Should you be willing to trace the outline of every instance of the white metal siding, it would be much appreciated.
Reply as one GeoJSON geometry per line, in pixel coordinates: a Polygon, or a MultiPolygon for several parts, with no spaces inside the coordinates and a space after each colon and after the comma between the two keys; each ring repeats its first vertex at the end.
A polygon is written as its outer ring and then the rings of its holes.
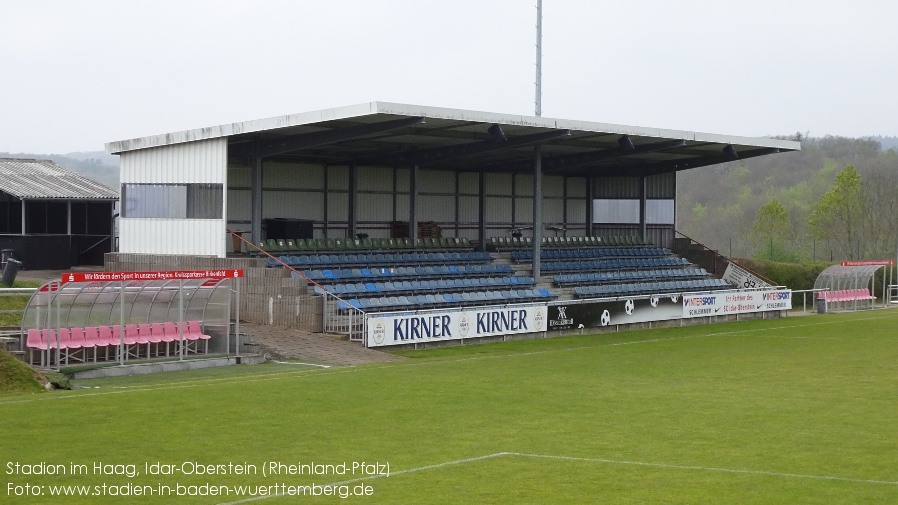
{"type": "Polygon", "coordinates": [[[279,191],[267,190],[263,196],[263,217],[268,218],[278,218],[307,219],[321,221],[324,217],[324,196],[323,192],[301,191],[279,191]]]}
{"type": "MultiPolygon", "coordinates": [[[[208,140],[165,146],[122,153],[120,162],[122,183],[167,184],[212,183],[222,184],[226,188],[227,166],[227,138],[216,138],[208,140]]],[[[225,256],[227,251],[225,231],[225,219],[137,219],[121,218],[119,222],[119,251],[125,253],[181,254],[225,256]]],[[[222,213],[227,211],[227,191],[223,191],[222,213]]]]}
{"type": "Polygon", "coordinates": [[[419,171],[419,193],[431,193],[454,194],[456,184],[455,173],[447,171],[419,171]]]}
{"type": "Polygon", "coordinates": [[[485,183],[486,189],[485,191],[487,195],[512,195],[512,174],[497,174],[489,173],[485,175],[485,183]]]}
{"type": "Polygon", "coordinates": [[[475,195],[479,194],[479,174],[466,172],[459,175],[459,193],[464,194],[475,195]]]}
{"type": "Polygon", "coordinates": [[[646,201],[646,224],[674,224],[675,210],[675,201],[672,199],[651,199],[646,201]]]}
{"type": "Polygon", "coordinates": [[[418,214],[420,221],[433,221],[445,223],[450,223],[455,221],[455,196],[444,196],[430,195],[425,197],[419,197],[418,214]]]}
{"type": "MultiPolygon", "coordinates": [[[[410,205],[409,200],[409,196],[404,194],[396,195],[396,207],[395,212],[396,220],[403,221],[407,221],[409,216],[409,211],[410,205]]],[[[394,218],[390,217],[391,221],[394,218]]]]}
{"type": "Polygon", "coordinates": [[[345,191],[349,189],[349,168],[341,166],[327,167],[328,187],[329,190],[343,190],[345,191]]]}
{"type": "MultiPolygon", "coordinates": [[[[332,192],[327,195],[327,203],[328,213],[327,218],[329,222],[339,221],[342,222],[348,222],[348,193],[343,192],[337,193],[332,192]]],[[[364,216],[364,209],[356,211],[358,216],[364,216]]]]}
{"type": "Polygon", "coordinates": [[[585,222],[586,216],[586,200],[569,199],[567,202],[567,217],[566,222],[570,224],[581,224],[585,222]]]}
{"type": "Polygon", "coordinates": [[[593,201],[593,217],[594,223],[611,224],[638,224],[640,212],[640,200],[597,199],[593,201]]]}
{"type": "Polygon", "coordinates": [[[393,191],[393,169],[376,167],[364,167],[357,170],[358,178],[357,187],[359,191],[393,191]]]}
{"type": "Polygon", "coordinates": [[[586,198],[587,194],[587,179],[582,177],[571,177],[567,179],[567,194],[568,198],[586,198]]]}
{"type": "Polygon", "coordinates": [[[485,219],[486,223],[507,223],[512,221],[511,198],[497,197],[489,197],[486,199],[485,210],[485,219]]]}
{"type": "Polygon", "coordinates": [[[263,169],[263,187],[266,189],[309,189],[324,190],[324,167],[319,165],[305,165],[265,162],[263,169]]]}
{"type": "Polygon", "coordinates": [[[515,194],[518,196],[533,196],[533,176],[531,175],[517,174],[515,177],[515,194]]]}
{"type": "MultiPolygon", "coordinates": [[[[402,193],[406,193],[410,192],[410,185],[411,169],[397,169],[388,174],[384,174],[385,181],[387,180],[392,181],[394,176],[392,172],[395,172],[396,184],[396,191],[402,193]]],[[[391,181],[389,189],[392,190],[392,183],[391,181]]],[[[419,172],[419,179],[420,177],[420,170],[419,172]]]]}
{"type": "Polygon", "coordinates": [[[463,196],[459,198],[459,221],[467,223],[474,223],[478,221],[479,207],[479,197],[463,196]]]}
{"type": "Polygon", "coordinates": [[[515,217],[514,222],[521,223],[532,223],[533,219],[533,200],[532,196],[528,198],[519,198],[515,199],[515,217]]]}
{"type": "Polygon", "coordinates": [[[228,198],[227,221],[251,221],[251,192],[247,190],[228,190],[228,198]]]}
{"type": "MultiPolygon", "coordinates": [[[[371,221],[381,221],[388,222],[393,220],[392,195],[386,194],[363,194],[358,195],[358,203],[359,207],[358,216],[358,220],[366,222],[371,221]]],[[[396,216],[401,220],[408,220],[408,210],[396,216]]]]}
{"type": "Polygon", "coordinates": [[[543,176],[543,196],[548,197],[563,197],[564,185],[564,178],[561,176],[543,176]]]}
{"type": "Polygon", "coordinates": [[[225,183],[227,162],[227,138],[220,138],[208,140],[121,153],[120,167],[122,183],[225,183]]]}
{"type": "Polygon", "coordinates": [[[564,205],[562,199],[544,199],[543,208],[543,222],[559,223],[564,222],[564,205]]]}
{"type": "Polygon", "coordinates": [[[120,240],[120,252],[127,253],[197,255],[207,255],[224,257],[227,245],[227,240],[224,220],[212,219],[197,220],[177,219],[135,219],[123,218],[119,220],[120,240]]]}

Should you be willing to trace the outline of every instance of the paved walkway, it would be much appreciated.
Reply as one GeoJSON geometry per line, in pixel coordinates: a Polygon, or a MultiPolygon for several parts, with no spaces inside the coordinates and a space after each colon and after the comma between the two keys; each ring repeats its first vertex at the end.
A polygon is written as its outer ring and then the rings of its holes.
{"type": "Polygon", "coordinates": [[[371,363],[398,361],[406,358],[366,348],[360,342],[352,342],[325,334],[311,333],[293,329],[286,329],[252,323],[241,323],[240,332],[249,335],[252,344],[259,344],[263,353],[267,353],[274,359],[292,358],[312,363],[332,365],[353,365],[371,363]]]}

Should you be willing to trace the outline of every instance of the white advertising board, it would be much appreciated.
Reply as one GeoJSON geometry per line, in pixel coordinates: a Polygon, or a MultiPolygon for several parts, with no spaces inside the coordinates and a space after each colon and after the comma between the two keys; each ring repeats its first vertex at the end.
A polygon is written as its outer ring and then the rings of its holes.
{"type": "Polygon", "coordinates": [[[693,294],[684,294],[683,299],[683,318],[704,317],[779,310],[792,310],[791,290],[760,290],[758,291],[732,292],[693,294]]]}
{"type": "Polygon", "coordinates": [[[726,281],[735,286],[742,289],[748,289],[768,287],[772,287],[770,284],[766,282],[739,266],[733,263],[729,263],[722,277],[726,281]]]}
{"type": "Polygon", "coordinates": [[[446,312],[433,312],[397,315],[389,314],[381,316],[374,314],[369,317],[366,338],[368,347],[421,343],[484,337],[489,336],[539,332],[546,331],[547,306],[543,305],[525,306],[499,307],[446,312]]]}

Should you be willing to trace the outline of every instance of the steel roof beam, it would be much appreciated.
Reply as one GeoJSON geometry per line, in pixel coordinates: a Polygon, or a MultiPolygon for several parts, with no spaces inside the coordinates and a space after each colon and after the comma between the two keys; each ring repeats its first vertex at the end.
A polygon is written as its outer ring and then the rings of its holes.
{"type": "MultiPolygon", "coordinates": [[[[599,162],[631,156],[684,147],[686,144],[686,140],[675,140],[634,147],[632,143],[620,142],[621,147],[614,150],[606,150],[565,156],[545,158],[543,162],[544,172],[548,173],[555,172],[599,162]]],[[[629,140],[628,136],[622,136],[621,140],[625,139],[629,140]]]]}
{"type": "Polygon", "coordinates": [[[398,153],[351,159],[348,159],[344,162],[358,165],[397,166],[421,166],[488,152],[520,147],[570,136],[572,131],[566,129],[508,138],[508,140],[500,141],[491,140],[450,146],[425,149],[408,149],[398,153]]]}
{"type": "MultiPolygon", "coordinates": [[[[697,157],[651,164],[643,164],[615,167],[608,167],[608,170],[602,170],[602,167],[594,167],[597,173],[605,175],[644,175],[649,176],[671,171],[678,171],[725,163],[735,161],[729,153],[713,156],[697,157]]],[[[748,151],[741,151],[738,159],[743,159],[782,152],[777,148],[764,148],[748,151]]]]}
{"type": "Polygon", "coordinates": [[[325,131],[285,137],[277,140],[261,141],[253,141],[249,145],[232,148],[230,154],[235,157],[268,157],[331,144],[372,136],[415,125],[422,124],[426,122],[424,117],[410,117],[396,120],[325,131]]]}

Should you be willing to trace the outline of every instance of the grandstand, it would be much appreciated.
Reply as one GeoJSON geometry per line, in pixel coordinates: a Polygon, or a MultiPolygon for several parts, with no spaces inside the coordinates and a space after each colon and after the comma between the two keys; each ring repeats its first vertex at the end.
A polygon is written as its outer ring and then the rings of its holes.
{"type": "MultiPolygon", "coordinates": [[[[108,152],[121,155],[123,210],[120,222],[120,252],[107,255],[106,269],[119,271],[164,268],[245,268],[247,294],[240,299],[240,316],[247,321],[345,334],[370,344],[392,325],[431,331],[433,321],[446,316],[461,339],[499,334],[513,326],[534,333],[588,326],[631,324],[708,315],[707,308],[689,308],[686,295],[735,291],[716,271],[672,253],[675,241],[676,171],[799,149],[797,142],[377,102],[108,143],[108,152]],[[512,314],[516,307],[527,314],[526,321],[512,314]]],[[[738,314],[744,310],[721,305],[717,313],[738,314]]],[[[781,306],[754,304],[774,313],[781,306]]]]}

